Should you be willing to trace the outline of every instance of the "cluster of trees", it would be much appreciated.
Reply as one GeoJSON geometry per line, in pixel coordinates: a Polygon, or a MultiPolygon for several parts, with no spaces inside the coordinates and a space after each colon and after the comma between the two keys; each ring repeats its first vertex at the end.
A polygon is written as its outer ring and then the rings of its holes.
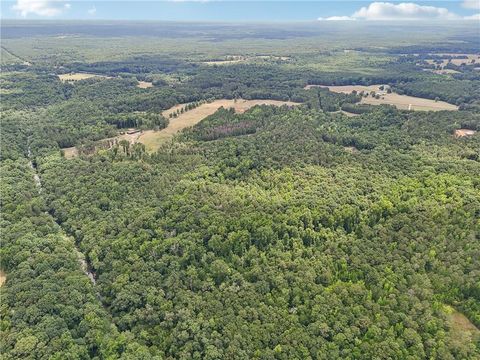
{"type": "Polygon", "coordinates": [[[208,101],[194,101],[196,102],[189,103],[182,107],[176,109],[176,111],[174,111],[169,114],[169,118],[175,118],[179,116],[179,115],[196,108],[201,105],[208,101]]]}
{"type": "Polygon", "coordinates": [[[475,100],[479,100],[480,88],[480,81],[463,80],[438,78],[438,79],[423,80],[396,84],[394,88],[397,93],[426,98],[429,99],[438,99],[454,104],[459,105],[472,102],[475,100]]]}
{"type": "Polygon", "coordinates": [[[113,125],[120,129],[130,128],[149,129],[161,129],[165,128],[168,124],[168,120],[163,117],[160,113],[151,113],[134,112],[130,113],[122,113],[108,116],[104,119],[107,124],[113,125]]]}

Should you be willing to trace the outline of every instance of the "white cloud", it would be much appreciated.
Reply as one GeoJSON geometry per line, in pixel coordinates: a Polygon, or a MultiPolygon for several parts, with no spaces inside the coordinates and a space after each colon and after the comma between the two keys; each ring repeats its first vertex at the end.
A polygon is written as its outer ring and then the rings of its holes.
{"type": "Polygon", "coordinates": [[[93,15],[91,16],[95,15],[97,10],[95,6],[91,7],[93,8],[88,9],[88,11],[87,11],[89,15],[93,15]]]}
{"type": "Polygon", "coordinates": [[[445,8],[432,6],[420,5],[412,2],[406,3],[376,2],[373,2],[366,6],[361,8],[350,16],[334,16],[327,18],[319,18],[319,20],[367,20],[371,21],[380,20],[387,21],[394,20],[459,20],[463,18],[445,8]]]}
{"type": "Polygon", "coordinates": [[[31,14],[42,16],[49,17],[55,16],[61,14],[64,10],[68,10],[71,5],[60,0],[17,0],[16,4],[12,6],[12,9],[17,12],[23,17],[25,17],[31,14]]]}
{"type": "MultiPolygon", "coordinates": [[[[473,9],[480,9],[480,0],[464,0],[462,4],[462,5],[464,8],[473,9]]],[[[475,16],[474,14],[473,16],[475,16]]]]}
{"type": "Polygon", "coordinates": [[[351,17],[368,20],[438,20],[455,19],[459,18],[456,14],[452,13],[447,9],[438,7],[419,5],[415,3],[401,3],[397,4],[386,2],[373,2],[367,7],[363,7],[352,15],[351,17]]]}
{"type": "Polygon", "coordinates": [[[470,16],[465,16],[464,19],[467,20],[476,20],[480,21],[480,13],[475,14],[470,16]]]}
{"type": "Polygon", "coordinates": [[[349,16],[331,16],[333,17],[323,18],[318,18],[318,20],[331,21],[351,21],[356,19],[349,16]]]}

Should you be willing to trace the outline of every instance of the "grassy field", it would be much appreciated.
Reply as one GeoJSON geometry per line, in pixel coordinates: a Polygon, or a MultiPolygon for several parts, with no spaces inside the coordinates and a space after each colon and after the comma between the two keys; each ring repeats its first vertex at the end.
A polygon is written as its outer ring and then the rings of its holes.
{"type": "Polygon", "coordinates": [[[139,81],[137,85],[137,87],[144,89],[153,87],[153,84],[150,82],[143,81],[139,81]]]}
{"type": "Polygon", "coordinates": [[[459,129],[455,130],[455,137],[460,137],[473,136],[476,132],[475,130],[467,129],[459,129]]]}
{"type": "Polygon", "coordinates": [[[480,338],[480,330],[464,315],[456,310],[452,307],[448,305],[444,305],[444,311],[445,311],[450,329],[449,333],[451,341],[457,344],[467,344],[472,342],[476,338],[480,338]]]}
{"type": "MultiPolygon", "coordinates": [[[[360,85],[348,85],[344,86],[319,86],[328,88],[331,92],[344,93],[349,94],[353,91],[369,93],[373,91],[382,95],[378,99],[370,95],[362,98],[361,103],[375,105],[387,104],[396,106],[399,109],[405,110],[426,111],[458,110],[458,107],[443,101],[436,101],[429,99],[422,98],[405,95],[401,95],[394,93],[388,93],[380,92],[379,85],[362,86],[360,85]]],[[[317,86],[315,85],[308,85],[306,88],[307,89],[317,86]]]]}
{"type": "MultiPolygon", "coordinates": [[[[138,141],[144,144],[148,152],[154,152],[167,140],[171,138],[180,131],[184,129],[195,125],[208,116],[214,114],[220,107],[229,108],[234,108],[236,113],[242,113],[256,105],[273,105],[277,106],[286,105],[290,106],[299,105],[298,103],[287,101],[265,100],[234,100],[223,99],[203,104],[178,116],[177,118],[171,118],[169,124],[165,129],[158,131],[151,130],[143,132],[138,141]]],[[[178,109],[182,108],[187,104],[180,104],[162,112],[163,116],[167,117],[178,109]]]]}
{"type": "Polygon", "coordinates": [[[59,79],[63,82],[65,82],[83,80],[95,77],[98,78],[111,78],[106,76],[96,74],[86,73],[70,73],[68,74],[64,74],[58,75],[59,79]]]}
{"type": "MultiPolygon", "coordinates": [[[[266,100],[245,100],[241,99],[237,100],[221,99],[209,103],[205,103],[191,110],[185,112],[174,118],[170,118],[169,125],[164,129],[158,131],[150,130],[143,131],[132,134],[125,133],[113,138],[101,140],[103,142],[117,140],[127,140],[132,144],[138,142],[145,144],[147,152],[154,152],[164,143],[183,129],[193,126],[214,113],[221,107],[228,108],[234,108],[236,113],[242,113],[256,105],[272,105],[279,106],[286,105],[290,106],[301,105],[299,103],[288,101],[266,100]]],[[[65,158],[70,159],[78,156],[79,152],[77,147],[62,148],[65,158]]],[[[179,104],[171,108],[163,111],[162,115],[167,118],[173,113],[180,109],[184,108],[186,104],[179,104]]]]}

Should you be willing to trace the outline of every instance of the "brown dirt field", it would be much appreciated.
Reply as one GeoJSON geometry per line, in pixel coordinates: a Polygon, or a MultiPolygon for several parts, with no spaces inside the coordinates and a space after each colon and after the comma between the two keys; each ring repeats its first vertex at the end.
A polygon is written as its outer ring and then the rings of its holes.
{"type": "Polygon", "coordinates": [[[3,286],[4,282],[5,284],[6,278],[6,274],[2,271],[0,269],[0,287],[3,286]]]}
{"type": "Polygon", "coordinates": [[[455,130],[455,137],[459,138],[462,137],[471,136],[475,134],[476,132],[475,130],[467,129],[459,129],[455,130]]]}
{"type": "Polygon", "coordinates": [[[137,87],[144,89],[153,87],[153,83],[149,82],[142,81],[138,81],[137,87]]]}
{"type": "MultiPolygon", "coordinates": [[[[407,110],[424,111],[458,110],[457,106],[442,101],[438,101],[405,95],[401,95],[394,93],[389,94],[385,93],[378,99],[374,98],[370,96],[362,98],[361,103],[374,105],[387,104],[396,106],[399,109],[407,110]]],[[[379,85],[364,86],[358,85],[334,86],[309,85],[304,88],[309,89],[316,86],[325,87],[334,92],[350,94],[354,89],[358,92],[364,91],[369,93],[373,91],[379,92],[379,85]]]]}
{"type": "Polygon", "coordinates": [[[58,75],[59,79],[63,82],[75,81],[82,80],[94,77],[103,78],[112,78],[106,76],[88,73],[72,73],[68,74],[64,74],[58,75]]]}

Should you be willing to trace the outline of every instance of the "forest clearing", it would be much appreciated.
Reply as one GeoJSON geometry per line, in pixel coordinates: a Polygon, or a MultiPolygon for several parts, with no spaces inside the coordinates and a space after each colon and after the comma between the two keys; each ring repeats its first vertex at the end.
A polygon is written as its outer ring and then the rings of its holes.
{"type": "MultiPolygon", "coordinates": [[[[299,103],[288,101],[266,100],[246,100],[240,99],[236,100],[228,99],[220,99],[209,103],[205,103],[195,108],[180,114],[178,117],[169,119],[169,125],[164,129],[158,131],[148,130],[142,133],[138,140],[146,146],[147,153],[156,151],[165,140],[169,139],[181,130],[195,125],[208,116],[213,114],[220,108],[233,108],[235,112],[240,114],[257,105],[270,105],[279,106],[286,105],[290,106],[301,105],[299,103]]],[[[169,115],[186,106],[188,104],[180,104],[161,112],[165,118],[169,118],[169,115]]]]}
{"type": "Polygon", "coordinates": [[[475,130],[467,129],[459,129],[455,130],[455,137],[462,137],[473,136],[476,132],[475,130]]]}
{"type": "Polygon", "coordinates": [[[142,81],[138,81],[137,87],[140,88],[144,89],[153,87],[153,83],[152,82],[142,81]]]}
{"type": "Polygon", "coordinates": [[[85,73],[81,72],[83,73],[74,73],[62,74],[58,75],[59,79],[63,82],[71,82],[88,79],[91,78],[102,78],[106,79],[111,77],[106,76],[97,74],[89,73],[85,73]]]}
{"type": "Polygon", "coordinates": [[[460,312],[456,310],[451,306],[446,305],[444,306],[450,326],[450,335],[453,341],[457,343],[462,343],[467,344],[472,341],[473,338],[480,336],[480,331],[465,315],[460,312]]]}
{"type": "Polygon", "coordinates": [[[406,95],[402,95],[392,92],[388,93],[378,88],[382,85],[372,85],[368,86],[358,85],[332,86],[316,85],[307,85],[304,89],[310,89],[314,87],[319,87],[328,88],[331,92],[349,94],[355,91],[358,93],[363,92],[369,95],[362,97],[360,104],[380,105],[385,104],[392,105],[401,110],[428,111],[458,110],[458,107],[443,101],[439,101],[406,95]],[[378,96],[372,96],[373,92],[378,96]]]}
{"type": "MultiPolygon", "coordinates": [[[[243,113],[252,107],[257,105],[292,106],[300,105],[300,103],[288,101],[269,100],[219,99],[208,103],[204,103],[197,107],[179,114],[177,117],[173,117],[169,119],[169,123],[167,127],[157,131],[153,130],[149,130],[133,132],[128,131],[124,134],[115,137],[104,139],[100,141],[104,146],[107,141],[113,144],[122,140],[126,140],[131,144],[138,142],[145,145],[147,152],[154,152],[166,141],[182,130],[195,125],[208,116],[213,114],[222,107],[227,109],[232,108],[239,114],[243,113]]],[[[65,158],[70,159],[78,156],[79,152],[78,147],[62,148],[65,158]]],[[[184,108],[187,104],[179,104],[161,112],[166,119],[172,114],[184,108]]],[[[107,145],[108,149],[112,146],[107,145]]]]}

